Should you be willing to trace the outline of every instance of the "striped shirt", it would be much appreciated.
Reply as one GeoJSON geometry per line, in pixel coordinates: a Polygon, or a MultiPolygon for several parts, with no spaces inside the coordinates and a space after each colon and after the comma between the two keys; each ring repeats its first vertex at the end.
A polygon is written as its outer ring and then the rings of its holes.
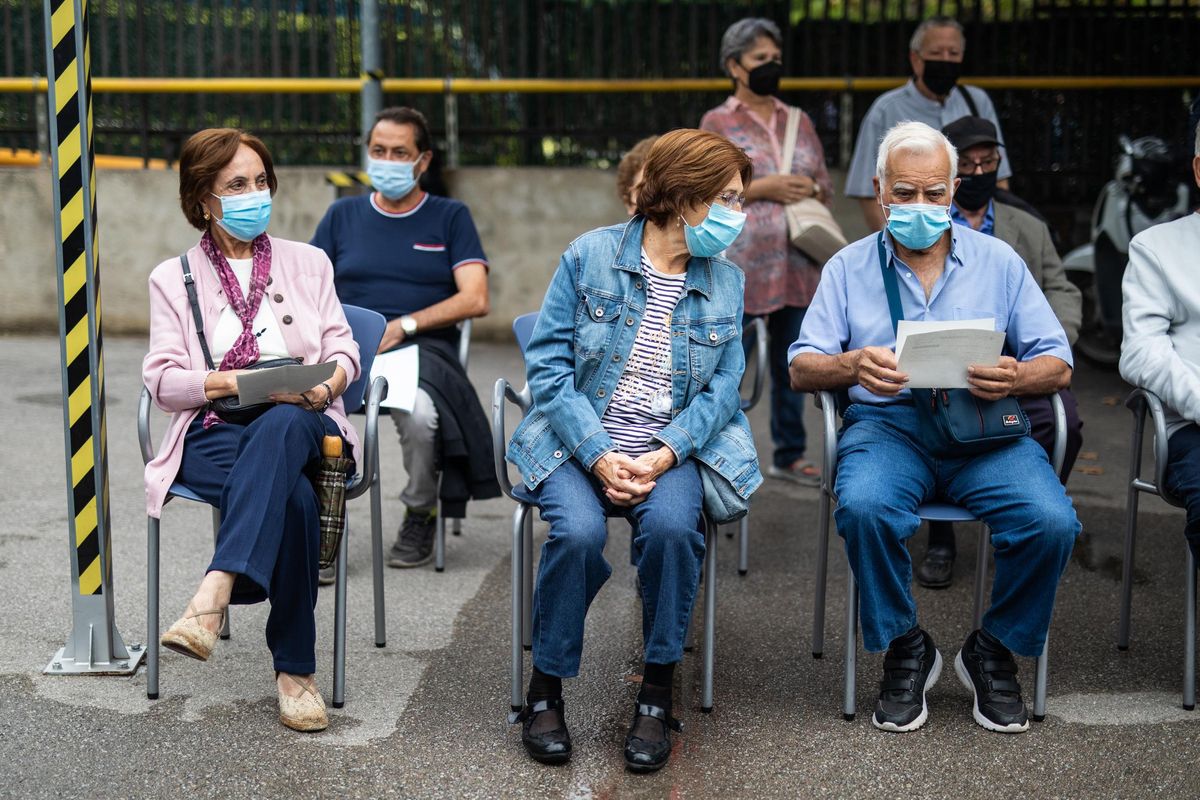
{"type": "Polygon", "coordinates": [[[672,313],[684,291],[686,274],[669,275],[656,270],[643,249],[641,257],[641,266],[647,289],[647,307],[623,372],[600,422],[620,452],[635,458],[658,448],[649,441],[672,420],[672,366],[670,329],[672,313]]]}

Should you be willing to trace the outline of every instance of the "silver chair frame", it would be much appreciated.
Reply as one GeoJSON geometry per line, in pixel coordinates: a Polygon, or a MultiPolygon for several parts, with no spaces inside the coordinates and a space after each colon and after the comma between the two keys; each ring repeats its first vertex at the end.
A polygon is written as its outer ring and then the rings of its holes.
{"type": "MultiPolygon", "coordinates": [[[[370,490],[375,618],[375,643],[378,648],[386,646],[383,585],[383,560],[378,443],[378,419],[380,403],[387,393],[387,380],[379,376],[371,383],[365,408],[366,423],[362,446],[362,461],[356,474],[347,484],[346,499],[355,499],[370,490]]],[[[153,700],[159,698],[159,649],[160,519],[147,516],[147,698],[153,700]]],[[[345,705],[346,574],[348,529],[342,538],[336,563],[333,686],[332,706],[339,709],[345,705]]],[[[150,426],[151,394],[144,386],[139,398],[137,424],[139,444],[144,464],[154,459],[155,451],[150,426]]],[[[220,510],[212,507],[214,543],[220,526],[220,510]]],[[[229,638],[229,616],[227,612],[221,637],[229,638]]],[[[174,496],[169,491],[163,506],[174,496]]]]}
{"type": "MultiPolygon", "coordinates": [[[[831,512],[838,502],[834,489],[837,471],[838,414],[835,396],[829,390],[816,393],[816,405],[822,411],[824,436],[821,487],[819,502],[819,540],[813,621],[812,657],[819,660],[823,654],[828,551],[831,512]]],[[[847,568],[845,668],[842,710],[844,719],[851,721],[856,717],[856,674],[858,619],[858,591],[853,571],[847,568]]],[[[981,628],[990,551],[989,528],[981,522],[978,543],[974,595],[974,628],[981,628]]],[[[1060,475],[1066,452],[1066,413],[1060,397],[1056,392],[1051,397],[1055,420],[1055,438],[1052,461],[1056,475],[1060,475]]],[[[1033,719],[1040,722],[1045,718],[1049,638],[1036,662],[1033,719]]],[[[975,521],[967,512],[962,511],[962,517],[953,521],[975,521]]],[[[923,505],[917,509],[917,515],[927,519],[922,514],[923,505]]]]}
{"type": "MultiPolygon", "coordinates": [[[[755,407],[761,398],[769,364],[769,338],[766,324],[762,317],[757,317],[744,327],[753,328],[755,336],[754,359],[756,367],[749,397],[740,399],[741,411],[747,413],[755,407]]],[[[749,514],[738,521],[738,575],[744,577],[748,571],[749,543],[749,514]]],[[[731,529],[726,535],[732,539],[733,533],[731,529]]]]}
{"type": "MultiPolygon", "coordinates": [[[[441,506],[439,501],[435,532],[435,571],[441,573],[445,568],[445,538],[446,528],[445,519],[441,511],[441,506]]],[[[459,323],[460,334],[458,350],[458,359],[464,370],[468,369],[470,343],[473,327],[472,320],[468,318],[459,323]]],[[[460,536],[462,532],[462,518],[455,518],[451,524],[451,531],[453,535],[460,536]]]]}
{"type": "MultiPolygon", "coordinates": [[[[1127,652],[1130,642],[1134,557],[1139,495],[1143,492],[1156,495],[1172,506],[1184,508],[1183,501],[1166,490],[1165,478],[1168,458],[1168,441],[1164,411],[1161,401],[1154,393],[1138,387],[1130,394],[1125,403],[1133,415],[1133,425],[1127,499],[1127,513],[1118,638],[1118,650],[1127,652]],[[1150,481],[1142,478],[1142,454],[1147,412],[1153,425],[1154,479],[1150,481]]],[[[1190,547],[1185,542],[1186,558],[1184,626],[1184,670],[1181,706],[1187,711],[1195,710],[1196,684],[1196,620],[1197,564],[1190,547]]]]}
{"type": "MultiPolygon", "coordinates": [[[[523,651],[532,649],[533,538],[532,534],[533,506],[522,502],[514,496],[505,458],[506,447],[505,402],[513,402],[524,416],[532,405],[532,395],[528,385],[518,392],[505,378],[499,378],[494,387],[492,407],[492,432],[496,474],[503,492],[516,503],[512,521],[511,594],[511,682],[509,723],[515,722],[524,700],[523,651]]],[[[702,647],[702,687],[701,710],[706,713],[712,711],[714,694],[713,684],[715,648],[717,526],[704,515],[703,519],[706,547],[702,577],[704,589],[704,639],[702,647]]]]}

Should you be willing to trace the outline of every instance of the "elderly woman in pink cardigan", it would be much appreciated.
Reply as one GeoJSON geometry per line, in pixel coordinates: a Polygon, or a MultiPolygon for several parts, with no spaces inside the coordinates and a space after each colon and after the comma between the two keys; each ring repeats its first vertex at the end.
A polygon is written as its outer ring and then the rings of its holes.
{"type": "Polygon", "coordinates": [[[214,370],[207,366],[184,279],[183,259],[173,258],[157,266],[150,278],[151,318],[150,347],[143,365],[144,381],[159,408],[174,414],[161,448],[145,472],[148,514],[158,517],[169,486],[177,479],[222,511],[214,557],[182,617],[160,638],[165,647],[203,661],[211,655],[229,603],[271,602],[265,636],[273,657],[282,724],[300,731],[320,731],[328,725],[324,702],[315,685],[315,604],[317,597],[319,534],[317,494],[303,470],[317,458],[325,435],[341,436],[352,449],[358,445],[355,431],[346,419],[339,396],[359,374],[358,350],[334,290],[331,264],[321,249],[265,235],[277,182],[269,152],[260,140],[236,129],[208,129],[195,134],[186,142],[179,160],[181,208],[188,221],[204,235],[186,254],[214,370]],[[223,421],[210,410],[207,402],[237,394],[236,377],[241,369],[263,360],[296,357],[306,364],[336,361],[333,378],[300,394],[275,396],[276,405],[245,426],[223,421]]]}

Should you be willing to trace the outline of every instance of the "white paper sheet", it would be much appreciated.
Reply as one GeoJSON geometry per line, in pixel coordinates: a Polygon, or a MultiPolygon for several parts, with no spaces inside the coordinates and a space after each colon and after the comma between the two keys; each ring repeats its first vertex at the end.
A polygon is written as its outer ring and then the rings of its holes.
{"type": "Polygon", "coordinates": [[[371,367],[371,381],[380,375],[388,380],[388,390],[386,399],[380,404],[385,407],[411,412],[414,407],[419,375],[419,351],[416,345],[406,347],[376,355],[371,367]]]}
{"type": "Polygon", "coordinates": [[[995,331],[992,319],[940,322],[922,322],[900,321],[897,332],[898,371],[909,375],[907,386],[914,388],[967,388],[967,368],[971,365],[995,365],[999,361],[1005,337],[1003,332],[995,331]]]}
{"type": "Polygon", "coordinates": [[[250,405],[269,401],[269,395],[299,393],[309,390],[332,377],[338,363],[334,361],[311,365],[293,365],[247,372],[237,376],[238,400],[240,405],[250,405]]]}

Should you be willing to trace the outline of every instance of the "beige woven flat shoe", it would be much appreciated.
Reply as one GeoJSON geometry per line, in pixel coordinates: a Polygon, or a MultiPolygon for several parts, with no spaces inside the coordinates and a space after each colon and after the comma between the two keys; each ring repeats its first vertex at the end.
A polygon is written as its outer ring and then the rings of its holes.
{"type": "MultiPolygon", "coordinates": [[[[328,721],[324,700],[315,686],[310,687],[290,674],[284,673],[287,678],[304,690],[300,697],[293,697],[279,690],[278,695],[279,713],[282,724],[291,729],[303,732],[314,732],[327,729],[328,721]]],[[[277,678],[280,673],[276,673],[277,678]]]]}
{"type": "Polygon", "coordinates": [[[175,622],[162,636],[160,640],[162,646],[181,654],[202,661],[208,660],[218,639],[219,634],[208,630],[197,621],[199,617],[210,615],[220,615],[220,621],[217,627],[218,631],[223,627],[225,611],[221,609],[204,611],[195,611],[190,601],[184,616],[175,622]]]}

